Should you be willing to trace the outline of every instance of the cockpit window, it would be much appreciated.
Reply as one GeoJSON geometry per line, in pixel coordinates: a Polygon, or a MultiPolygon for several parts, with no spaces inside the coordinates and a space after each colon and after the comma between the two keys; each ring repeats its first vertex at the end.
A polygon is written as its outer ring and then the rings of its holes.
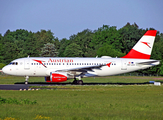
{"type": "Polygon", "coordinates": [[[10,65],[18,65],[18,62],[12,62],[10,63],[8,64],[10,65]]]}

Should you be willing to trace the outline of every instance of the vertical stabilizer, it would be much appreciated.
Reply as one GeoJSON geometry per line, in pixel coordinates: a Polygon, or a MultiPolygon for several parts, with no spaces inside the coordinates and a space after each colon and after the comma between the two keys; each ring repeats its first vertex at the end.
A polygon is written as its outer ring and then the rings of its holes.
{"type": "Polygon", "coordinates": [[[130,51],[126,56],[122,57],[123,58],[127,58],[142,59],[150,59],[151,54],[155,38],[157,31],[158,30],[148,30],[136,44],[130,51]]]}

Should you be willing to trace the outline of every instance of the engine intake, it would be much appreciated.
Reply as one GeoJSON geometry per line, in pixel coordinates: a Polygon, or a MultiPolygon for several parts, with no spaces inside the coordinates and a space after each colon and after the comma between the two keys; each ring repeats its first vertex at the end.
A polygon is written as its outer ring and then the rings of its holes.
{"type": "Polygon", "coordinates": [[[67,73],[61,72],[51,72],[49,77],[45,77],[45,81],[48,82],[62,82],[67,81],[67,73]]]}

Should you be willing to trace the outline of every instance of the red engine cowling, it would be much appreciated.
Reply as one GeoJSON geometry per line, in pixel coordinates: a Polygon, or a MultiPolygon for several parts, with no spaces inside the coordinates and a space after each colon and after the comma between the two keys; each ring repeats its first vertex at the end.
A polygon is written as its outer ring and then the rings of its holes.
{"type": "Polygon", "coordinates": [[[50,75],[50,77],[45,77],[45,81],[48,82],[62,82],[67,81],[67,73],[59,72],[51,72],[50,75]]]}

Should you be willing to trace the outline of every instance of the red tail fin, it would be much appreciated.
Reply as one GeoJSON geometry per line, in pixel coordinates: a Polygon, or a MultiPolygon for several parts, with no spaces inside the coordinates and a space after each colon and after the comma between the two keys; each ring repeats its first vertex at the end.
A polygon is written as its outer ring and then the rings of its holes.
{"type": "Polygon", "coordinates": [[[150,57],[152,50],[156,34],[157,31],[155,30],[148,30],[143,36],[136,44],[126,56],[122,57],[123,58],[128,58],[143,59],[150,59],[150,57]]]}

